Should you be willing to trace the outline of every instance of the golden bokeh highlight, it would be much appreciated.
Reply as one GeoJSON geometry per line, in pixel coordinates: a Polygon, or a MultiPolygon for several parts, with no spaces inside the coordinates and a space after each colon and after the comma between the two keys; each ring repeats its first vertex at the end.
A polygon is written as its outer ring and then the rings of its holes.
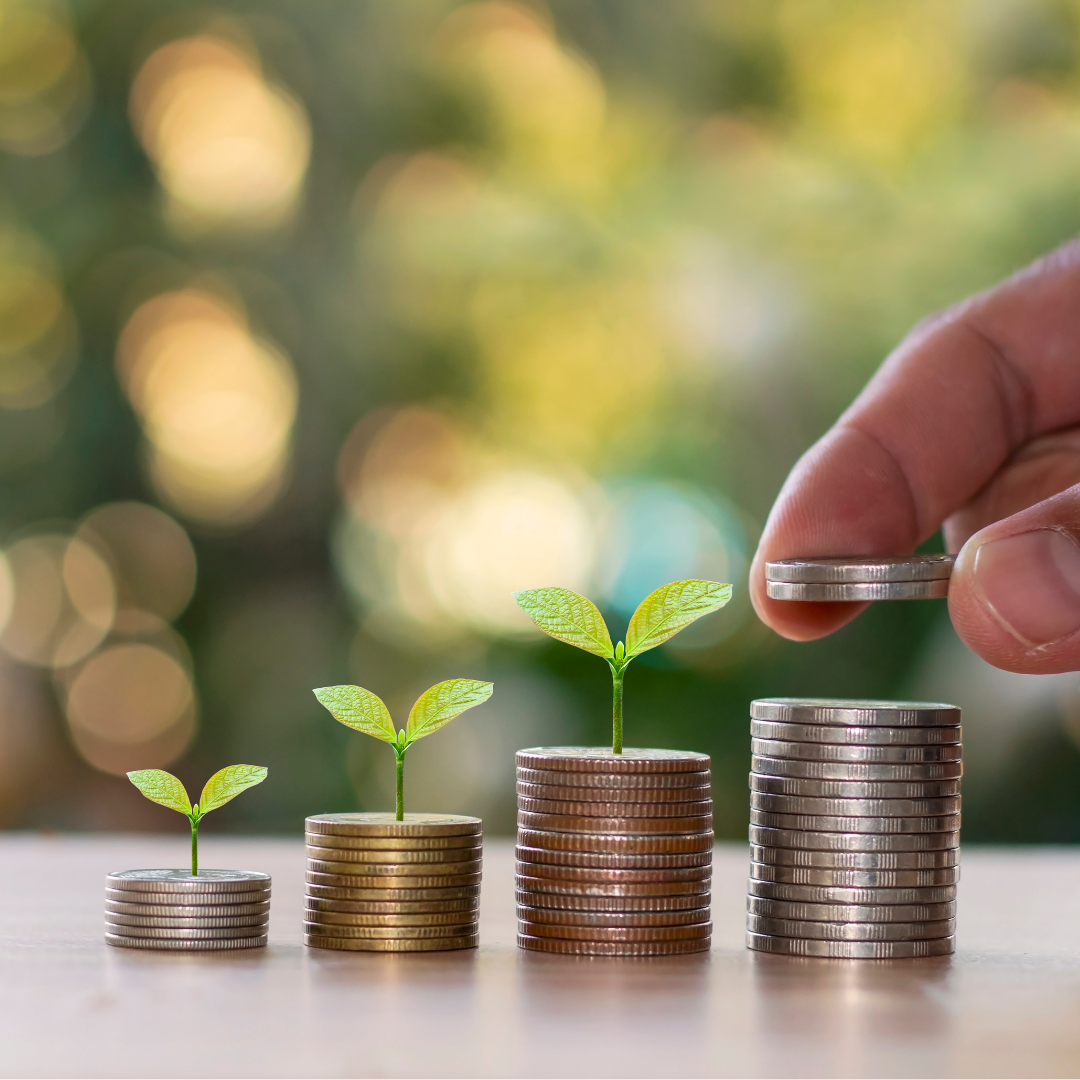
{"type": "Polygon", "coordinates": [[[299,197],[310,156],[310,128],[304,108],[292,95],[265,79],[256,55],[232,42],[208,34],[173,41],[151,54],[132,83],[130,116],[168,198],[169,219],[181,229],[203,230],[224,225],[253,230],[275,227],[290,219],[299,197]]]}
{"type": "Polygon", "coordinates": [[[64,668],[78,662],[99,646],[111,629],[115,613],[116,592],[109,566],[103,557],[86,543],[62,534],[45,534],[27,537],[12,544],[5,552],[12,583],[10,614],[0,638],[0,645],[12,657],[24,663],[41,667],[64,668]]]}
{"type": "Polygon", "coordinates": [[[289,460],[291,432],[297,405],[297,386],[291,362],[269,342],[252,334],[241,311],[216,297],[195,289],[160,295],[142,305],[129,320],[118,343],[117,370],[129,398],[140,417],[149,445],[149,471],[160,496],[187,516],[211,526],[234,527],[248,523],[266,511],[282,490],[289,460]]]}
{"type": "Polygon", "coordinates": [[[20,155],[35,156],[54,152],[66,143],[86,118],[91,95],[91,84],[88,65],[73,36],[70,12],[66,5],[48,0],[0,0],[0,149],[20,155]]]}

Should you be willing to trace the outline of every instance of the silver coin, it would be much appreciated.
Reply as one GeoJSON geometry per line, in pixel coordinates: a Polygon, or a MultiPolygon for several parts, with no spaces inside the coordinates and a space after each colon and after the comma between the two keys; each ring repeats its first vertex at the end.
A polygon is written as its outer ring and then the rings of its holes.
{"type": "Polygon", "coordinates": [[[770,899],[812,903],[878,905],[943,903],[956,900],[956,886],[881,888],[801,885],[750,879],[747,886],[748,895],[770,899]]]}
{"type": "Polygon", "coordinates": [[[711,937],[688,940],[678,940],[653,942],[599,941],[573,941],[551,938],[543,938],[518,932],[517,943],[519,947],[526,950],[570,955],[624,957],[667,956],[710,951],[711,937]]]}
{"type": "Polygon", "coordinates": [[[846,833],[887,834],[915,834],[959,831],[960,826],[960,814],[925,817],[880,817],[785,814],[755,809],[751,809],[751,824],[778,829],[846,833]]]}
{"type": "Polygon", "coordinates": [[[458,815],[407,813],[402,821],[397,821],[394,814],[375,812],[315,815],[304,820],[307,833],[384,838],[420,838],[478,834],[482,833],[482,822],[480,818],[458,815]]]}
{"type": "Polygon", "coordinates": [[[595,852],[632,855],[694,853],[712,852],[714,841],[712,831],[675,835],[663,834],[636,836],[628,836],[617,834],[584,834],[525,829],[518,829],[518,843],[524,846],[541,848],[551,851],[595,852]]]}
{"type": "Polygon", "coordinates": [[[316,933],[305,933],[305,946],[316,948],[345,951],[384,952],[420,952],[451,951],[478,947],[480,936],[476,933],[459,937],[453,937],[418,939],[383,939],[332,937],[316,933]]]}
{"type": "Polygon", "coordinates": [[[140,869],[111,872],[106,877],[106,889],[121,889],[128,892],[186,893],[230,893],[268,890],[271,884],[270,876],[261,872],[208,869],[199,871],[198,875],[193,877],[187,869],[140,869]]]}
{"type": "Polygon", "coordinates": [[[662,749],[647,749],[627,747],[617,755],[609,747],[537,747],[516,751],[516,764],[518,768],[587,773],[637,774],[684,773],[701,772],[709,769],[710,759],[708,755],[694,752],[662,749]]]}
{"type": "Polygon", "coordinates": [[[782,866],[752,862],[750,866],[751,878],[789,884],[875,888],[926,887],[957,884],[960,874],[960,867],[954,867],[920,870],[858,870],[828,869],[782,866]]]}
{"type": "Polygon", "coordinates": [[[956,796],[960,793],[961,780],[898,782],[825,780],[770,776],[752,772],[749,776],[750,790],[776,794],[819,798],[888,799],[925,799],[956,796]]]}
{"type": "Polygon", "coordinates": [[[955,935],[955,919],[926,922],[889,922],[885,923],[859,922],[844,923],[785,919],[747,914],[747,930],[754,933],[805,939],[836,941],[923,941],[955,935]]]}
{"type": "Polygon", "coordinates": [[[710,910],[710,895],[707,891],[699,894],[658,896],[598,896],[544,892],[519,888],[516,893],[516,901],[519,906],[549,909],[566,912],[572,915],[589,912],[604,914],[636,913],[649,914],[661,914],[697,910],[710,910]]]}
{"type": "Polygon", "coordinates": [[[907,746],[868,746],[797,742],[752,738],[752,753],[759,756],[812,761],[883,763],[920,763],[958,761],[962,760],[962,748],[959,743],[939,745],[907,746]]]}
{"type": "Polygon", "coordinates": [[[752,754],[751,765],[752,770],[761,774],[816,779],[883,781],[928,781],[950,779],[957,779],[962,776],[962,762],[912,763],[871,763],[814,761],[780,758],[752,754]]]}
{"type": "Polygon", "coordinates": [[[789,830],[750,825],[749,838],[751,844],[774,847],[830,851],[864,851],[868,852],[927,851],[942,850],[959,847],[959,832],[889,835],[853,833],[836,833],[789,830]]]}
{"type": "Polygon", "coordinates": [[[171,927],[167,928],[140,926],[116,923],[106,918],[106,928],[108,932],[134,938],[148,938],[173,941],[194,940],[237,939],[256,936],[264,936],[266,932],[266,924],[215,929],[211,928],[191,928],[171,927]]]}
{"type": "Polygon", "coordinates": [[[663,804],[697,802],[711,799],[711,784],[705,784],[694,787],[613,789],[607,788],[583,788],[563,785],[527,783],[519,780],[516,785],[516,793],[520,798],[575,803],[617,804],[621,807],[629,803],[647,807],[659,803],[663,804]]]}
{"type": "Polygon", "coordinates": [[[185,892],[155,893],[136,890],[105,889],[106,902],[128,903],[159,906],[225,907],[244,906],[255,903],[269,904],[271,896],[269,890],[256,890],[234,893],[205,893],[185,892]]]}
{"type": "Polygon", "coordinates": [[[950,579],[956,556],[947,554],[912,554],[896,556],[851,556],[780,560],[765,563],[766,581],[801,583],[874,582],[904,582],[946,580],[950,579]]]}
{"type": "Polygon", "coordinates": [[[858,905],[802,903],[747,896],[747,913],[774,918],[839,923],[931,922],[955,918],[957,902],[953,901],[929,904],[858,905]]]}
{"type": "Polygon", "coordinates": [[[712,851],[676,854],[631,854],[571,851],[525,846],[519,844],[516,848],[516,856],[520,861],[565,866],[622,869],[650,869],[695,867],[710,865],[712,861],[712,851]]]}
{"type": "Polygon", "coordinates": [[[708,921],[700,923],[675,926],[630,927],[623,926],[613,927],[561,925],[528,921],[518,918],[518,933],[532,937],[581,942],[649,942],[684,941],[710,938],[713,924],[708,921]]]}
{"type": "Polygon", "coordinates": [[[758,699],[751,702],[750,713],[752,719],[786,723],[862,727],[959,726],[961,722],[961,710],[953,705],[942,703],[872,699],[801,698],[775,697],[758,699]]]}
{"type": "Polygon", "coordinates": [[[256,903],[228,904],[164,904],[135,902],[107,899],[105,903],[105,910],[117,914],[163,918],[214,918],[225,917],[229,918],[268,914],[270,907],[270,900],[256,903]]]}
{"type": "Polygon", "coordinates": [[[908,852],[867,852],[806,850],[750,845],[750,858],[756,862],[788,866],[801,866],[825,869],[864,869],[868,870],[895,869],[931,869],[959,865],[959,848],[936,851],[908,852]]]}
{"type": "Polygon", "coordinates": [[[114,933],[106,933],[105,940],[107,944],[120,947],[172,951],[220,951],[238,949],[263,947],[267,944],[268,936],[203,939],[186,939],[182,940],[140,937],[136,937],[114,933]]]}
{"type": "Polygon", "coordinates": [[[119,926],[148,927],[163,929],[213,929],[220,930],[236,927],[262,927],[264,932],[269,920],[268,914],[240,916],[212,917],[185,917],[132,915],[106,910],[106,924],[119,926]]]}
{"type": "Polygon", "coordinates": [[[559,815],[529,812],[519,810],[517,820],[519,829],[585,834],[613,833],[624,836],[651,835],[675,835],[698,834],[712,830],[712,814],[688,818],[665,818],[636,817],[598,818],[573,815],[559,815]]]}
{"type": "MultiPolygon", "coordinates": [[[[610,789],[620,792],[618,798],[630,798],[633,791],[641,790],[697,788],[711,785],[711,774],[709,769],[685,772],[642,773],[568,772],[564,770],[544,769],[534,769],[518,766],[516,773],[517,782],[603,790],[610,789]]],[[[581,798],[592,798],[583,794],[581,798]]]]}
{"type": "Polygon", "coordinates": [[[540,893],[544,892],[568,896],[591,897],[651,897],[709,895],[711,891],[711,878],[687,881],[635,883],[579,881],[565,881],[557,879],[537,877],[523,872],[519,869],[514,882],[518,891],[540,893]]]}
{"type": "Polygon", "coordinates": [[[789,814],[820,814],[838,817],[931,817],[959,814],[961,801],[958,796],[935,799],[845,799],[811,798],[787,795],[780,795],[751,791],[750,805],[752,809],[789,814]]]}
{"type": "Polygon", "coordinates": [[[800,724],[751,719],[751,735],[757,738],[796,742],[823,743],[835,745],[886,746],[917,746],[951,744],[962,742],[962,730],[960,726],[937,727],[864,727],[820,724],[800,724]]]}
{"type": "Polygon", "coordinates": [[[711,917],[711,909],[707,907],[647,912],[626,912],[569,910],[525,905],[519,903],[517,907],[518,919],[527,923],[587,927],[666,927],[707,923],[711,917]]]}
{"type": "Polygon", "coordinates": [[[896,600],[916,600],[946,598],[949,590],[949,580],[919,581],[812,583],[799,583],[767,581],[767,595],[773,599],[787,601],[820,602],[862,602],[896,600]]]}
{"type": "Polygon", "coordinates": [[[413,851],[391,851],[317,846],[309,843],[305,846],[308,859],[348,863],[358,868],[355,872],[382,873],[385,866],[410,866],[410,872],[423,873],[439,873],[442,866],[453,863],[459,864],[471,861],[479,862],[482,857],[482,848],[478,846],[471,848],[453,848],[413,851]]]}
{"type": "Polygon", "coordinates": [[[955,937],[947,937],[923,941],[889,942],[826,941],[780,937],[752,933],[748,930],[745,943],[750,950],[796,956],[850,959],[902,959],[947,955],[955,952],[955,937]]]}

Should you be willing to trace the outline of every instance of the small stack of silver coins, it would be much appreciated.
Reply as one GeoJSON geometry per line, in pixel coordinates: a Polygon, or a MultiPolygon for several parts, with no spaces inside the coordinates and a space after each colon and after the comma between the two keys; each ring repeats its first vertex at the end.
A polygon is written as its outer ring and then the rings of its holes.
{"type": "Polygon", "coordinates": [[[114,946],[175,951],[206,951],[266,946],[269,917],[271,881],[267,874],[246,871],[202,870],[193,877],[188,870],[170,869],[117,871],[107,875],[105,908],[106,942],[114,946]]]}
{"type": "Polygon", "coordinates": [[[780,600],[811,602],[848,602],[931,599],[947,597],[955,556],[943,554],[914,554],[902,556],[855,556],[784,560],[766,563],[766,584],[768,597],[780,600]]]}
{"type": "Polygon", "coordinates": [[[629,749],[615,756],[610,749],[558,747],[522,750],[517,753],[518,826],[517,879],[518,945],[536,951],[582,955],[656,956],[708,951],[711,941],[711,868],[713,841],[710,760],[705,754],[663,750],[629,749]]]}
{"type": "Polygon", "coordinates": [[[305,942],[310,946],[337,950],[399,952],[452,950],[477,947],[482,855],[482,821],[475,817],[409,813],[400,822],[390,813],[355,813],[312,816],[306,819],[307,871],[305,942]]]}
{"type": "Polygon", "coordinates": [[[772,698],[752,702],[751,855],[746,943],[753,950],[802,956],[881,959],[935,956],[953,952],[959,855],[961,748],[960,709],[942,703],[772,698]]]}

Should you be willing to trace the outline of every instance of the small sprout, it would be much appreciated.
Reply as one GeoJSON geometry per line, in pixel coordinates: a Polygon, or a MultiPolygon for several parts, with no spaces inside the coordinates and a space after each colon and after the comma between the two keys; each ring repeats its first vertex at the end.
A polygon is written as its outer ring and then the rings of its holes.
{"type": "Polygon", "coordinates": [[[611,669],[613,681],[613,753],[623,752],[623,681],[625,670],[634,657],[665,642],[693,621],[724,606],[731,599],[732,585],[692,579],[664,585],[648,595],[640,604],[630,620],[625,641],[613,646],[608,629],[599,610],[590,600],[570,590],[554,587],[538,588],[515,593],[514,597],[519,605],[546,634],[605,659],[611,669]]]}
{"type": "Polygon", "coordinates": [[[482,703],[491,697],[493,683],[464,679],[453,679],[436,684],[422,694],[413,706],[404,729],[396,731],[388,709],[378,696],[359,686],[345,685],[320,688],[313,691],[317,698],[340,723],[391,744],[396,756],[396,820],[404,820],[403,775],[405,753],[414,742],[433,733],[466,710],[482,703]]]}
{"type": "Polygon", "coordinates": [[[191,826],[191,875],[196,876],[198,872],[198,828],[201,818],[207,813],[223,805],[248,788],[262,782],[269,772],[265,767],[238,764],[221,769],[206,782],[198,803],[192,805],[185,788],[179,779],[167,772],[155,769],[129,772],[127,776],[146,798],[183,814],[188,818],[191,826]]]}

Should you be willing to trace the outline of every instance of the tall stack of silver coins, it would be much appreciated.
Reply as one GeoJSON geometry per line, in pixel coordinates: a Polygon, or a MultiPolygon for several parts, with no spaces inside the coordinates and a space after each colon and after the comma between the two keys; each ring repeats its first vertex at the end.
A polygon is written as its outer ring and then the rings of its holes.
{"type": "Polygon", "coordinates": [[[105,909],[106,943],[123,947],[178,951],[205,951],[259,947],[267,944],[271,885],[269,875],[256,872],[203,869],[193,877],[188,870],[168,869],[116,871],[107,875],[105,909]]]}
{"type": "Polygon", "coordinates": [[[711,942],[711,868],[713,841],[710,760],[706,754],[630,748],[615,756],[610,749],[555,747],[523,750],[517,753],[518,826],[517,879],[518,945],[536,951],[582,955],[655,956],[707,951],[711,942]]]}
{"type": "Polygon", "coordinates": [[[954,951],[956,881],[959,875],[961,744],[960,710],[950,705],[914,702],[771,698],[752,702],[751,855],[746,943],[753,950],[803,956],[880,959],[942,955],[954,951]]]}
{"type": "Polygon", "coordinates": [[[410,952],[451,950],[477,947],[482,860],[482,821],[477,817],[408,813],[401,822],[389,813],[320,814],[306,819],[307,869],[305,940],[309,946],[350,951],[410,952]]]}

